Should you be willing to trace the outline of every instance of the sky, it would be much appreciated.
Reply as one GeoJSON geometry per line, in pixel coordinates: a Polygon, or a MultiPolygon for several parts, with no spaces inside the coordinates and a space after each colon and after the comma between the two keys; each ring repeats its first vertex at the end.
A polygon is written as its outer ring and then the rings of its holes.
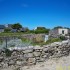
{"type": "Polygon", "coordinates": [[[29,27],[30,29],[34,29],[34,28],[39,26],[48,28],[52,28],[56,26],[70,27],[70,0],[0,0],[0,24],[11,24],[19,22],[19,23],[25,27],[29,27]]]}

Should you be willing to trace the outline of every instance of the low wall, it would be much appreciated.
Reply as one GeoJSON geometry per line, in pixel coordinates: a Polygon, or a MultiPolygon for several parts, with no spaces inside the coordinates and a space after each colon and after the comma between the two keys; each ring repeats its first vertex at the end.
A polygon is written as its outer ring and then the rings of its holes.
{"type": "Polygon", "coordinates": [[[0,50],[0,68],[5,68],[11,66],[22,66],[29,65],[33,65],[40,62],[43,62],[47,59],[52,58],[56,58],[54,57],[58,58],[67,55],[65,56],[69,55],[70,51],[70,41],[65,41],[61,42],[56,42],[49,45],[45,45],[41,47],[40,46],[36,46],[28,48],[22,49],[18,50],[20,49],[11,50],[12,52],[11,56],[9,57],[7,57],[4,50],[0,50]]]}

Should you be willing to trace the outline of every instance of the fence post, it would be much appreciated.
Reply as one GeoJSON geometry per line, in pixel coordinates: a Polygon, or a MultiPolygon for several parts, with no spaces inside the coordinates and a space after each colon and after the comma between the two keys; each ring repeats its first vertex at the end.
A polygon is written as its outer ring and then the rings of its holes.
{"type": "Polygon", "coordinates": [[[6,50],[7,48],[7,37],[5,38],[6,42],[6,50]]]}

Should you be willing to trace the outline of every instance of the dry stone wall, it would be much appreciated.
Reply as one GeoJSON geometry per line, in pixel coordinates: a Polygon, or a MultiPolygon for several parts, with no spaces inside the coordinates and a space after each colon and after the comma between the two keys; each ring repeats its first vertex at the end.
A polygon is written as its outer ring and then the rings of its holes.
{"type": "Polygon", "coordinates": [[[5,52],[4,49],[0,49],[0,68],[5,68],[11,66],[22,66],[29,65],[33,65],[40,62],[44,62],[46,59],[53,58],[58,58],[63,56],[67,56],[70,52],[70,41],[64,41],[62,42],[56,42],[49,45],[43,45],[42,47],[38,46],[34,46],[29,48],[29,47],[21,49],[20,50],[16,49],[11,50],[12,52],[11,56],[9,57],[7,57],[5,52]]]}

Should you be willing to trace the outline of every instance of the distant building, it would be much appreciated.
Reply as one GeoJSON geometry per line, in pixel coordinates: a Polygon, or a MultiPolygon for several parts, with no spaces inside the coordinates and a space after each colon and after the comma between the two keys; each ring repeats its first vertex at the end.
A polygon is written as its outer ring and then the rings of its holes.
{"type": "Polygon", "coordinates": [[[5,26],[4,25],[0,25],[0,33],[3,32],[4,32],[5,26]]]}
{"type": "Polygon", "coordinates": [[[11,29],[11,32],[15,33],[19,31],[16,29],[11,29]]]}
{"type": "Polygon", "coordinates": [[[6,24],[5,27],[11,29],[12,29],[12,24],[6,24]]]}
{"type": "Polygon", "coordinates": [[[28,30],[28,27],[23,27],[19,29],[21,30],[19,31],[24,32],[28,30]]]}
{"type": "Polygon", "coordinates": [[[57,38],[55,37],[57,37],[61,35],[61,36],[65,36],[69,35],[70,30],[66,28],[56,28],[58,29],[53,29],[49,31],[49,36],[57,38]]]}

